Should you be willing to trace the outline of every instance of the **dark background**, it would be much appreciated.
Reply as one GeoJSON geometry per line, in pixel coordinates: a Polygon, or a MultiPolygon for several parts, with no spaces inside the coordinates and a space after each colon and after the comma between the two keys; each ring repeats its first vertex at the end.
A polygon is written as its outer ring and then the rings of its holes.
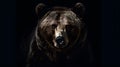
{"type": "Polygon", "coordinates": [[[119,18],[120,12],[119,2],[116,0],[47,0],[49,1],[41,0],[5,0],[1,2],[0,1],[1,5],[0,7],[1,9],[0,11],[1,19],[0,23],[1,27],[1,34],[0,55],[0,64],[1,66],[4,65],[4,67],[8,66],[17,67],[15,66],[19,63],[24,63],[22,62],[25,58],[20,49],[21,44],[23,38],[25,38],[31,33],[33,29],[36,25],[37,21],[36,20],[35,13],[34,9],[36,5],[40,2],[42,2],[50,6],[59,5],[67,6],[69,7],[73,6],[76,2],[80,1],[81,2],[85,5],[86,9],[86,13],[85,15],[86,21],[85,21],[88,26],[89,39],[90,38],[91,38],[90,42],[94,45],[91,46],[93,47],[94,55],[96,59],[96,63],[100,65],[101,67],[105,67],[113,65],[115,65],[115,67],[120,66],[120,38],[119,40],[120,36],[120,22],[119,18]]]}

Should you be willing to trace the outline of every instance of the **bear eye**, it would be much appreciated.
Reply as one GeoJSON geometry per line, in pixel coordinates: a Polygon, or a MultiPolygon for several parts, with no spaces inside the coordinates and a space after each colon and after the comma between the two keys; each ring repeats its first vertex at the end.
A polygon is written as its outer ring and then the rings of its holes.
{"type": "Polygon", "coordinates": [[[54,29],[58,26],[56,24],[52,24],[52,29],[54,29]]]}
{"type": "Polygon", "coordinates": [[[73,29],[74,29],[72,25],[66,25],[66,29],[69,31],[73,31],[73,29]]]}

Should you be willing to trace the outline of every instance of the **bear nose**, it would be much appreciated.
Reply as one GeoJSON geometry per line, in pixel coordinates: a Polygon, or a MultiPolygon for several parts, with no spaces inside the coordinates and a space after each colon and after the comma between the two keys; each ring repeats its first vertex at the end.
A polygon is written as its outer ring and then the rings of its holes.
{"type": "Polygon", "coordinates": [[[64,37],[63,36],[58,36],[56,39],[56,43],[59,45],[56,45],[60,47],[63,46],[65,44],[64,39],[64,37]]]}

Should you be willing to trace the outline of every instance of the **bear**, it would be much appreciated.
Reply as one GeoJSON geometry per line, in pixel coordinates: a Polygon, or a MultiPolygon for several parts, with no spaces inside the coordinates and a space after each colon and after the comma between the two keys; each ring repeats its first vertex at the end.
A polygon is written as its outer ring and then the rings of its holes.
{"type": "Polygon", "coordinates": [[[43,11],[46,10],[46,5],[42,3],[40,3],[36,6],[35,10],[38,17],[38,23],[36,27],[30,42],[28,55],[27,60],[27,67],[37,67],[44,66],[42,67],[49,66],[61,67],[66,66],[77,66],[77,65],[81,66],[87,64],[92,64],[91,58],[92,58],[91,50],[88,49],[87,38],[87,29],[86,25],[84,21],[84,16],[85,8],[83,4],[81,3],[76,3],[75,6],[70,8],[71,7],[55,6],[48,9],[47,7],[47,12],[43,11]],[[40,16],[43,15],[42,17],[40,16]]]}

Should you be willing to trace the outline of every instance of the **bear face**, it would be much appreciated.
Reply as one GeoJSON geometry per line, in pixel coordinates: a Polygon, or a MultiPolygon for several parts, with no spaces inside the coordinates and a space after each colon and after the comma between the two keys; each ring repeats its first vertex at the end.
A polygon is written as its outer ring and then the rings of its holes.
{"type": "MultiPolygon", "coordinates": [[[[46,13],[41,20],[38,20],[37,32],[39,33],[35,34],[39,36],[36,36],[42,39],[42,37],[44,42],[45,40],[46,44],[43,45],[46,46],[47,46],[53,49],[54,50],[58,51],[65,50],[75,45],[79,39],[81,35],[79,34],[81,34],[81,30],[83,27],[83,23],[81,19],[83,17],[79,17],[73,10],[72,12],[72,9],[65,7],[54,7],[46,13]]],[[[39,14],[39,11],[35,11],[38,12],[39,14]]],[[[38,9],[38,6],[37,7],[38,9]]]]}
{"type": "Polygon", "coordinates": [[[43,35],[41,36],[44,36],[45,40],[49,43],[49,45],[53,47],[57,48],[61,49],[59,48],[64,48],[71,45],[71,44],[75,44],[73,43],[78,39],[80,32],[81,22],[80,20],[73,11],[69,10],[56,11],[54,10],[55,11],[50,11],[47,15],[47,17],[45,14],[45,18],[41,21],[40,22],[39,27],[39,31],[41,31],[43,35]]]}

